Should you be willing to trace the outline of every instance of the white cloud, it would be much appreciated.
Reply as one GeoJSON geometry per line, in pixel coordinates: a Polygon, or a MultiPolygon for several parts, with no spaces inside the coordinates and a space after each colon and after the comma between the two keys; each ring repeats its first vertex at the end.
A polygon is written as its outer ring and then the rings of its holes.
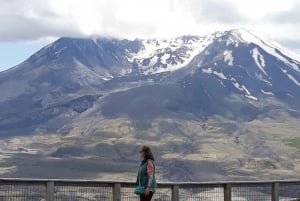
{"type": "Polygon", "coordinates": [[[296,0],[283,0],[285,1],[279,0],[253,0],[249,1],[231,0],[227,0],[229,1],[237,6],[237,7],[248,19],[253,20],[258,22],[260,21],[264,21],[264,18],[268,17],[268,16],[278,12],[282,12],[290,10],[293,6],[295,4],[296,0]]]}
{"type": "Polygon", "coordinates": [[[25,0],[2,0],[0,3],[0,40],[5,41],[30,40],[39,40],[51,37],[72,36],[80,37],[94,35],[105,35],[117,37],[133,38],[138,37],[152,37],[159,36],[164,37],[181,35],[186,34],[195,34],[200,35],[212,31],[243,27],[253,30],[261,35],[266,35],[274,40],[283,41],[300,41],[300,24],[298,11],[300,6],[296,0],[209,0],[107,0],[25,0]]]}

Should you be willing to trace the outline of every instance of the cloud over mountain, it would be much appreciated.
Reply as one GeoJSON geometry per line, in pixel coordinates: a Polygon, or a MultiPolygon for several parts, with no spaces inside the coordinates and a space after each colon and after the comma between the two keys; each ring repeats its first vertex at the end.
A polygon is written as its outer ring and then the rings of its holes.
{"type": "Polygon", "coordinates": [[[1,41],[36,40],[51,37],[57,38],[63,36],[68,36],[81,37],[95,35],[101,35],[118,37],[123,38],[144,37],[157,37],[176,36],[186,34],[205,34],[210,31],[230,29],[237,27],[244,27],[251,29],[268,36],[276,40],[283,41],[286,39],[300,40],[299,36],[293,33],[299,33],[300,28],[298,8],[299,4],[294,0],[280,1],[282,0],[266,1],[249,1],[227,0],[214,1],[202,0],[201,1],[191,0],[182,1],[176,0],[171,0],[161,1],[157,0],[149,1],[131,0],[127,1],[117,0],[91,0],[84,2],[77,0],[46,0],[44,1],[32,0],[23,1],[13,0],[11,1],[0,1],[0,27],[6,27],[0,30],[0,35],[1,41]]]}

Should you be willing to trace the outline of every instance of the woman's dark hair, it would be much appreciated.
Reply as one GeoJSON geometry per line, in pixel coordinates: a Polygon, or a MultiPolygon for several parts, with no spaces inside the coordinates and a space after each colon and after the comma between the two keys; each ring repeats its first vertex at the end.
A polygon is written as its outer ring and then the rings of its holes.
{"type": "Polygon", "coordinates": [[[144,158],[148,160],[150,160],[148,159],[154,160],[154,157],[150,148],[151,147],[146,146],[142,146],[142,149],[141,150],[144,154],[144,158]]]}

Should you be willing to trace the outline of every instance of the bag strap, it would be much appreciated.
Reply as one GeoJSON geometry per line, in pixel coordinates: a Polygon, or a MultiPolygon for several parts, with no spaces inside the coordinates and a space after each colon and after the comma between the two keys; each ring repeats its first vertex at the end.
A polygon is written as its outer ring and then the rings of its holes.
{"type": "Polygon", "coordinates": [[[141,171],[142,165],[139,169],[138,175],[139,181],[139,182],[138,186],[141,186],[141,180],[140,182],[141,178],[140,179],[141,175],[141,171]]]}
{"type": "Polygon", "coordinates": [[[140,167],[139,176],[139,186],[141,186],[141,180],[140,182],[141,178],[141,169],[140,167]]]}

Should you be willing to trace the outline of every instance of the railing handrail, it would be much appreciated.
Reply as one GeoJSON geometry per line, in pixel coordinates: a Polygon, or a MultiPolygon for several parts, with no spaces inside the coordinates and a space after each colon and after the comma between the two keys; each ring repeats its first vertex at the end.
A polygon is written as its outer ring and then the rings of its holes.
{"type": "MultiPolygon", "coordinates": [[[[65,183],[90,183],[113,184],[117,183],[131,185],[129,184],[134,184],[137,182],[133,181],[126,181],[106,180],[102,180],[82,179],[50,179],[30,178],[0,178],[0,182],[47,182],[52,181],[50,182],[65,183]]],[[[169,186],[177,185],[181,186],[188,185],[212,185],[239,184],[261,184],[282,183],[300,183],[300,180],[261,180],[256,181],[250,180],[252,181],[217,181],[197,182],[158,182],[158,185],[171,185],[169,186]]]]}

